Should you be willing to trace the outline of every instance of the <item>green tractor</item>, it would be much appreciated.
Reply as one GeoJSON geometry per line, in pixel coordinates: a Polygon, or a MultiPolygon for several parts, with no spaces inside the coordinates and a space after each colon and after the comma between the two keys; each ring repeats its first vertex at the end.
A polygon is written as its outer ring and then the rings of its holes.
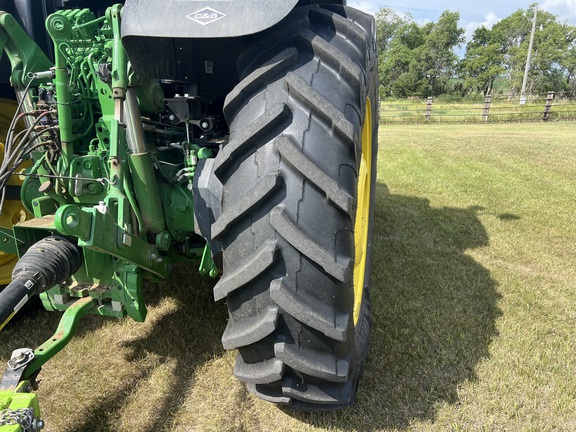
{"type": "Polygon", "coordinates": [[[64,312],[54,336],[35,349],[16,346],[0,383],[0,432],[30,431],[43,427],[34,391],[41,366],[67,345],[81,317],[87,313],[145,321],[146,309],[141,287],[147,278],[169,278],[174,264],[184,262],[216,280],[213,298],[226,301],[230,317],[222,338],[223,348],[239,352],[234,372],[253,394],[273,403],[309,411],[337,409],[351,405],[368,352],[371,321],[369,297],[378,118],[378,83],[374,17],[346,6],[345,1],[265,0],[206,1],[194,0],[126,0],[121,4],[100,0],[0,0],[0,98],[0,150],[0,329],[32,298],[38,295],[45,309],[64,312]]]}

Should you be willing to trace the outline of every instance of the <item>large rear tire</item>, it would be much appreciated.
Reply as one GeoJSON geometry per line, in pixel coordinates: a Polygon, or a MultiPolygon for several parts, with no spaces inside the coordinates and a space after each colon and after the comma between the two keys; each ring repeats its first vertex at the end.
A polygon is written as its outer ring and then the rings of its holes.
{"type": "Polygon", "coordinates": [[[257,37],[238,59],[241,81],[226,99],[224,109],[230,128],[230,141],[216,157],[214,172],[223,186],[222,213],[212,226],[212,237],[223,244],[223,276],[214,289],[216,300],[226,298],[229,310],[229,321],[222,339],[225,348],[239,350],[234,374],[247,384],[251,392],[266,400],[304,410],[323,410],[341,408],[351,404],[368,351],[371,321],[369,300],[370,260],[377,147],[377,74],[374,21],[371,16],[343,6],[309,7],[296,8],[285,20],[257,37]]]}

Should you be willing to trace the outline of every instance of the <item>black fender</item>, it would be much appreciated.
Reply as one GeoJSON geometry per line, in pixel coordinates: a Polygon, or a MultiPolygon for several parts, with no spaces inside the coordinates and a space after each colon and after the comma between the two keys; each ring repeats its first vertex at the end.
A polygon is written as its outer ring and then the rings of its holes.
{"type": "Polygon", "coordinates": [[[298,4],[298,0],[213,0],[209,1],[195,0],[126,0],[122,14],[122,31],[123,39],[134,37],[186,38],[215,38],[243,36],[259,32],[268,28],[280,21],[298,4]]]}

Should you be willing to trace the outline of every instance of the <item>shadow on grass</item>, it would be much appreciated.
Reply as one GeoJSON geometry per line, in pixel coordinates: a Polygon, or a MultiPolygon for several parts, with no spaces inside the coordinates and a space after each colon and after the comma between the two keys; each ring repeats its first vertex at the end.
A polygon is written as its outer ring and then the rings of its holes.
{"type": "MultiPolygon", "coordinates": [[[[155,283],[144,283],[144,294],[148,307],[156,306],[168,295],[176,300],[178,307],[172,312],[162,316],[149,334],[124,344],[128,348],[127,361],[133,361],[145,358],[152,353],[158,355],[167,360],[176,360],[177,364],[172,378],[173,384],[169,393],[159,400],[158,415],[144,431],[162,431],[173,419],[174,413],[181,405],[186,395],[193,384],[196,370],[208,360],[224,354],[220,339],[226,323],[227,315],[225,303],[214,303],[212,291],[214,280],[198,275],[184,265],[176,267],[171,278],[155,283]]],[[[39,309],[23,314],[0,332],[0,358],[7,362],[13,349],[24,347],[36,347],[52,336],[57,327],[62,314],[39,309]]],[[[89,411],[84,411],[84,415],[72,425],[70,430],[80,432],[114,430],[116,417],[130,396],[138,391],[134,380],[148,380],[156,368],[151,365],[139,370],[135,379],[128,380],[121,385],[112,398],[108,397],[91,406],[89,411]]],[[[75,334],[78,337],[97,331],[109,318],[89,314],[84,316],[75,334]]]]}
{"type": "MultiPolygon", "coordinates": [[[[44,309],[38,296],[34,296],[23,308],[0,332],[0,364],[4,365],[10,357],[13,350],[26,347],[34,349],[49,339],[56,332],[63,313],[59,312],[51,312],[44,309]]],[[[80,336],[99,329],[102,324],[103,317],[92,315],[87,315],[82,318],[81,323],[75,331],[74,336],[80,336]]],[[[0,365],[0,374],[4,372],[4,367],[0,365]]]]}
{"type": "Polygon", "coordinates": [[[494,323],[501,313],[496,305],[500,296],[488,270],[466,254],[467,250],[487,246],[490,239],[475,213],[481,208],[432,208],[427,199],[390,194],[385,184],[378,184],[375,222],[371,296],[373,321],[371,350],[354,406],[347,411],[321,414],[295,413],[295,417],[310,424],[323,427],[330,425],[346,430],[404,429],[416,421],[433,421],[440,404],[458,402],[458,385],[476,379],[475,368],[483,358],[488,358],[490,341],[498,334],[494,323]]]}
{"type": "MultiPolygon", "coordinates": [[[[371,350],[355,405],[344,411],[329,413],[289,413],[295,418],[314,426],[352,430],[404,429],[416,421],[434,421],[439,405],[458,403],[458,385],[476,379],[474,370],[480,361],[489,356],[489,344],[496,335],[495,321],[500,314],[496,286],[488,271],[468,255],[465,251],[489,245],[488,235],[476,215],[481,208],[432,208],[426,199],[390,194],[384,184],[377,184],[372,285],[373,330],[371,350]]],[[[182,306],[160,318],[150,333],[127,343],[129,360],[138,360],[152,353],[177,362],[171,392],[158,401],[160,414],[145,431],[162,430],[182,404],[184,397],[194,385],[195,371],[207,361],[222,354],[220,338],[226,322],[227,314],[225,304],[212,302],[211,280],[193,276],[181,267],[169,281],[147,285],[145,294],[148,304],[157,304],[168,292],[182,306]],[[191,291],[190,284],[199,285],[191,291]]],[[[109,430],[126,401],[137,390],[132,380],[123,384],[113,396],[94,405],[74,427],[76,431],[109,430]]],[[[40,311],[36,316],[24,320],[23,327],[0,333],[0,351],[11,338],[19,338],[18,346],[35,345],[50,336],[58,321],[59,315],[40,311]],[[26,331],[35,328],[35,334],[26,331]]],[[[80,332],[95,330],[101,321],[101,317],[88,317],[80,332]]],[[[146,380],[154,372],[151,368],[139,370],[136,380],[146,380]]]]}
{"type": "MultiPolygon", "coordinates": [[[[173,273],[169,279],[155,283],[145,284],[144,293],[148,306],[156,305],[168,295],[177,301],[178,307],[158,320],[150,333],[122,345],[129,350],[125,358],[129,361],[141,360],[152,354],[158,355],[163,359],[176,361],[176,366],[170,379],[172,384],[169,392],[159,399],[154,411],[160,413],[141,432],[150,432],[164,430],[174,419],[174,414],[181,406],[189,390],[194,386],[196,370],[211,359],[222,355],[224,351],[221,344],[221,338],[228,316],[225,303],[214,303],[212,291],[214,280],[190,271],[190,267],[176,266],[173,273]]],[[[125,404],[126,399],[138,391],[134,381],[148,381],[156,366],[151,365],[138,370],[138,376],[122,385],[114,394],[114,398],[108,398],[97,405],[93,405],[83,418],[81,423],[75,423],[73,431],[81,432],[113,430],[117,415],[125,404]]]]}

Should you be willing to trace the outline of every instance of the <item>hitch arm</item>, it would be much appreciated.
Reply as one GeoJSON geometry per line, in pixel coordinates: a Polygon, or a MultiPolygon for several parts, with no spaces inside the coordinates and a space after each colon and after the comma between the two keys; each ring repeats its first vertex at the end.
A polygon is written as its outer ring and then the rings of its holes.
{"type": "Polygon", "coordinates": [[[36,394],[30,392],[33,388],[37,388],[36,377],[43,365],[66,346],[72,337],[81,317],[97,306],[97,300],[90,297],[85,297],[72,304],[64,313],[57,329],[53,336],[34,351],[27,349],[19,349],[14,352],[0,383],[0,432],[17,432],[38,431],[43,428],[43,423],[40,418],[41,414],[36,394]]]}
{"type": "Polygon", "coordinates": [[[64,313],[57,329],[53,336],[36,349],[31,355],[27,355],[27,352],[32,350],[16,350],[19,354],[18,358],[13,357],[9,363],[9,367],[5,372],[0,383],[0,390],[13,390],[19,385],[22,380],[26,380],[33,379],[37,374],[42,366],[64,348],[73,336],[80,318],[97,306],[97,301],[88,296],[77,301],[68,308],[64,313]]]}
{"type": "Polygon", "coordinates": [[[97,306],[97,300],[90,297],[86,297],[76,301],[64,313],[57,329],[53,336],[34,351],[34,358],[27,368],[24,374],[24,378],[26,379],[32,376],[48,361],[64,348],[69,342],[73,336],[77,327],[79,321],[84,315],[97,306]]]}

